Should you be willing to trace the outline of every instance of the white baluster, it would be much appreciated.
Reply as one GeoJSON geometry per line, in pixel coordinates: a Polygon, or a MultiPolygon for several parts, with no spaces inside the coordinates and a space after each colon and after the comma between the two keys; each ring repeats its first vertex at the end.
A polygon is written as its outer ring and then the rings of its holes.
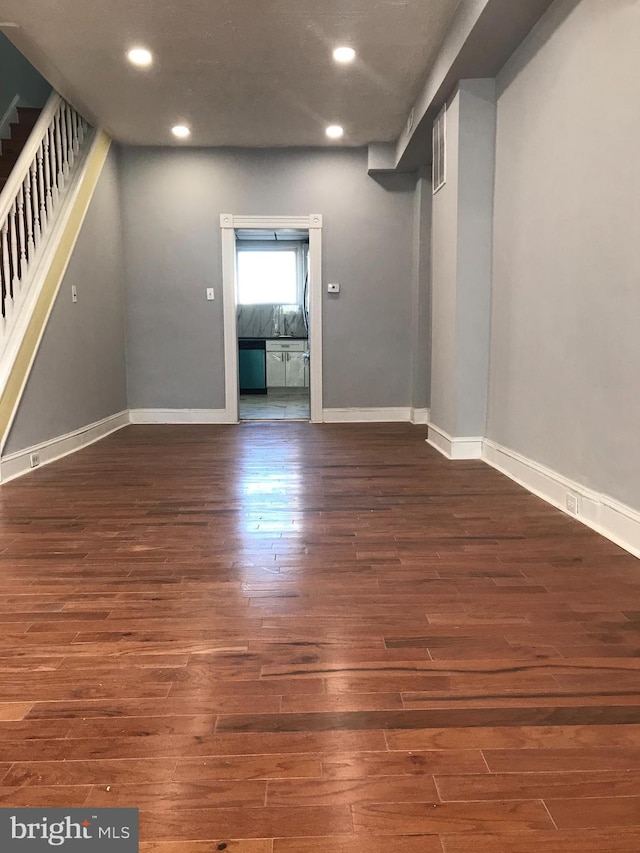
{"type": "Polygon", "coordinates": [[[75,110],[71,110],[71,119],[73,126],[73,149],[77,155],[80,150],[80,117],[75,110]]]}
{"type": "Polygon", "coordinates": [[[43,193],[44,197],[47,223],[51,216],[53,203],[51,185],[51,166],[50,153],[49,130],[44,135],[42,150],[43,161],[43,174],[44,182],[43,193]]]}
{"type": "Polygon", "coordinates": [[[48,198],[50,196],[52,207],[58,197],[58,193],[56,179],[57,170],[56,169],[55,132],[55,117],[48,130],[48,138],[49,160],[50,158],[49,167],[50,172],[48,198]]]}
{"type": "Polygon", "coordinates": [[[19,279],[18,248],[17,208],[15,200],[9,215],[10,237],[12,276],[10,282],[10,296],[13,299],[16,292],[19,279]]]}
{"type": "Polygon", "coordinates": [[[67,127],[66,104],[63,103],[61,107],[60,116],[61,145],[62,149],[62,168],[65,181],[69,178],[69,151],[67,135],[67,127]]]}
{"type": "Polygon", "coordinates": [[[7,313],[7,309],[6,302],[9,296],[10,284],[11,278],[9,257],[10,255],[10,250],[8,238],[8,219],[6,219],[2,227],[2,310],[3,318],[7,313]]]}
{"type": "Polygon", "coordinates": [[[56,113],[54,126],[55,146],[57,171],[56,174],[56,183],[58,194],[61,193],[64,183],[64,172],[62,148],[61,116],[59,108],[56,113]]]}
{"type": "Polygon", "coordinates": [[[78,152],[77,137],[77,130],[76,119],[77,115],[75,110],[71,106],[69,109],[69,119],[70,131],[71,149],[74,160],[78,152]]]}
{"type": "Polygon", "coordinates": [[[69,172],[73,166],[75,156],[73,148],[73,142],[71,120],[71,109],[69,105],[65,103],[63,113],[66,130],[66,135],[67,145],[66,149],[67,153],[66,160],[67,161],[69,172]]]}
{"type": "Polygon", "coordinates": [[[32,260],[34,252],[34,220],[32,207],[31,176],[30,171],[25,178],[23,183],[24,191],[24,217],[27,233],[27,255],[29,263],[32,260]]]}
{"type": "Polygon", "coordinates": [[[40,201],[38,175],[37,156],[30,167],[31,181],[32,214],[33,222],[33,230],[34,244],[37,249],[40,242],[41,233],[40,210],[40,201]]]}
{"type": "Polygon", "coordinates": [[[19,190],[17,198],[17,217],[20,257],[19,272],[17,277],[18,281],[22,280],[26,273],[28,263],[27,258],[25,230],[24,207],[24,185],[22,185],[19,190]]]}

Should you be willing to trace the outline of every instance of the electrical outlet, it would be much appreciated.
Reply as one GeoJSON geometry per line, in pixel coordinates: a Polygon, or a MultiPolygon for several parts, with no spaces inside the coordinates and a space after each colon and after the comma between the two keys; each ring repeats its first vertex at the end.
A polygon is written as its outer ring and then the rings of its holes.
{"type": "Polygon", "coordinates": [[[580,506],[579,503],[579,496],[573,493],[568,492],[566,495],[566,507],[568,512],[578,516],[579,513],[580,506]]]}
{"type": "Polygon", "coordinates": [[[31,453],[30,456],[30,468],[34,468],[38,466],[40,463],[40,457],[39,453],[31,453]]]}

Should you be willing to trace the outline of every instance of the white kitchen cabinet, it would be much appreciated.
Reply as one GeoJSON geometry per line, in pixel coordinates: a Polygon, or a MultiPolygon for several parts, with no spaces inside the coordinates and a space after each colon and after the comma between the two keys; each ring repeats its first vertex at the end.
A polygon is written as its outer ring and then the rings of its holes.
{"type": "Polygon", "coordinates": [[[272,351],[267,351],[266,355],[267,371],[267,388],[272,387],[286,387],[286,359],[287,353],[272,351]]]}
{"type": "Polygon", "coordinates": [[[266,342],[267,374],[267,387],[308,387],[309,383],[308,356],[308,342],[303,340],[289,341],[273,340],[266,342]]]}
{"type": "Polygon", "coordinates": [[[290,352],[286,354],[286,377],[286,387],[306,387],[308,384],[308,377],[306,368],[308,363],[304,352],[290,352]]]}

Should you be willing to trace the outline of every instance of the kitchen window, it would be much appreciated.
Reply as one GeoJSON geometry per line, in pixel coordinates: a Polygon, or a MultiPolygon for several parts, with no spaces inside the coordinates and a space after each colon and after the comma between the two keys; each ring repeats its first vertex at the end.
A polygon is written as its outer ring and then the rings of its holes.
{"type": "Polygon", "coordinates": [[[238,304],[243,305],[272,304],[281,304],[290,305],[301,304],[303,282],[301,272],[303,259],[300,246],[243,246],[237,245],[237,276],[238,304]]]}

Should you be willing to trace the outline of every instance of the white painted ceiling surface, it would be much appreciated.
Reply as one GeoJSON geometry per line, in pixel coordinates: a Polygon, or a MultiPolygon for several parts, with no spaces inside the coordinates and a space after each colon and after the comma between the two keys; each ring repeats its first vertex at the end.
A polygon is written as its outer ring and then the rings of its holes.
{"type": "Polygon", "coordinates": [[[120,142],[142,145],[176,144],[169,127],[184,121],[192,127],[191,145],[264,147],[330,145],[323,132],[328,124],[337,123],[345,127],[344,146],[397,139],[460,0],[0,0],[0,21],[20,24],[20,41],[13,39],[42,70],[51,65],[79,104],[85,105],[111,134],[120,142]],[[135,45],[147,46],[156,57],[152,69],[134,69],[125,61],[126,50],[135,45]],[[331,56],[333,47],[344,44],[353,46],[359,55],[351,66],[336,66],[331,56]]]}

